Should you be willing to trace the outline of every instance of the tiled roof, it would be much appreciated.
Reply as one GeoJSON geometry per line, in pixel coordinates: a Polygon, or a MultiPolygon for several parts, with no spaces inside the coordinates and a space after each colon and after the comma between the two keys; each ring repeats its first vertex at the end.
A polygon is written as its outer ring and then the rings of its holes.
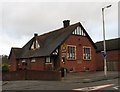
{"type": "Polygon", "coordinates": [[[65,28],[61,28],[57,30],[47,33],[44,34],[39,36],[36,36],[36,38],[34,37],[23,47],[20,53],[18,58],[24,58],[37,57],[46,56],[50,56],[52,52],[62,44],[72,33],[78,26],[80,26],[84,29],[83,30],[86,34],[86,35],[95,48],[96,48],[95,44],[94,43],[89,36],[83,27],[80,23],[79,21],[78,23],[71,25],[65,28]],[[30,50],[30,48],[34,40],[34,39],[38,39],[37,40],[40,45],[40,48],[39,48],[35,50],[30,50]]]}
{"type": "Polygon", "coordinates": [[[12,47],[10,53],[9,57],[8,57],[9,59],[12,52],[16,55],[16,56],[18,59],[22,48],[20,48],[12,47]]]}
{"type": "MultiPolygon", "coordinates": [[[[116,50],[120,50],[119,41],[120,43],[120,38],[115,38],[117,39],[112,39],[104,41],[106,42],[106,51],[116,50]]],[[[97,48],[96,51],[99,52],[103,51],[103,41],[99,41],[101,42],[96,42],[95,44],[97,48]]]]}

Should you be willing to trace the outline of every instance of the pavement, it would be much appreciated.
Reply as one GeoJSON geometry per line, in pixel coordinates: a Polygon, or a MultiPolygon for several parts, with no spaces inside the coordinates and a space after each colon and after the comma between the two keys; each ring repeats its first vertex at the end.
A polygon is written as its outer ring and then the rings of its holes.
{"type": "MultiPolygon", "coordinates": [[[[86,83],[99,81],[112,79],[119,78],[120,78],[120,76],[117,74],[119,74],[118,71],[109,71],[107,72],[107,76],[104,76],[104,71],[97,71],[93,72],[82,72],[72,73],[68,73],[66,77],[63,77],[61,81],[64,82],[69,82],[82,83],[86,83]]],[[[10,82],[8,81],[2,81],[2,86],[7,84],[8,83],[10,82]]]]}
{"type": "Polygon", "coordinates": [[[118,71],[107,71],[107,76],[104,75],[104,71],[97,71],[93,72],[86,72],[72,73],[68,73],[66,78],[65,76],[62,80],[63,81],[70,82],[74,82],[81,83],[79,82],[85,83],[94,82],[98,81],[107,80],[118,78],[120,78],[118,71]]]}

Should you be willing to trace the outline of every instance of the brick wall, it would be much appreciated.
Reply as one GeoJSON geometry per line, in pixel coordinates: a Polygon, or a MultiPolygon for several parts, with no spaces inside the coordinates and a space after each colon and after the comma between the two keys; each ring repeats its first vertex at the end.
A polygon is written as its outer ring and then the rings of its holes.
{"type": "MultiPolygon", "coordinates": [[[[83,71],[85,71],[86,68],[89,68],[90,71],[95,71],[96,69],[96,53],[95,49],[87,37],[83,36],[80,36],[72,35],[62,44],[71,45],[75,45],[76,47],[76,60],[67,60],[66,58],[66,62],[65,67],[67,67],[68,71],[69,70],[73,69],[74,72],[83,71]],[[91,60],[83,60],[83,46],[86,46],[91,47],[91,60]]],[[[62,56],[60,52],[60,55],[61,61],[60,62],[61,66],[65,66],[64,65],[62,61],[62,59],[61,55],[62,56]]]]}
{"type": "Polygon", "coordinates": [[[30,69],[33,70],[44,70],[45,66],[45,58],[35,58],[36,62],[32,63],[31,62],[31,66],[30,69]]]}
{"type": "Polygon", "coordinates": [[[23,71],[18,71],[6,72],[2,73],[2,80],[6,81],[9,80],[7,81],[18,80],[52,80],[50,81],[55,80],[61,80],[61,72],[57,71],[43,71],[29,70],[24,71],[26,70],[21,70],[23,71]]]}
{"type": "Polygon", "coordinates": [[[61,80],[61,73],[58,71],[27,71],[27,79],[30,80],[61,80]]]}
{"type": "Polygon", "coordinates": [[[32,59],[23,59],[17,60],[18,63],[17,68],[23,70],[26,68],[28,70],[44,70],[44,65],[45,67],[44,63],[45,65],[44,61],[45,63],[44,59],[45,60],[44,58],[32,58],[35,59],[35,62],[31,62],[32,59]],[[28,64],[27,65],[23,65],[22,62],[22,60],[26,60],[24,61],[28,64]]]}
{"type": "Polygon", "coordinates": [[[25,80],[25,71],[12,71],[8,72],[3,72],[2,75],[2,80],[5,81],[19,80],[25,80]]]}
{"type": "Polygon", "coordinates": [[[101,52],[97,53],[96,54],[96,59],[97,65],[96,63],[97,70],[104,70],[104,62],[102,57],[101,52]]]}
{"type": "MultiPolygon", "coordinates": [[[[113,50],[111,51],[107,51],[107,59],[106,57],[107,61],[107,64],[108,70],[120,70],[119,66],[120,68],[120,63],[119,59],[120,61],[119,57],[120,59],[119,55],[119,51],[117,50],[113,50]],[[112,69],[109,69],[110,68],[112,69]]],[[[97,52],[96,54],[97,66],[97,70],[103,70],[104,68],[104,61],[102,57],[101,52],[97,52]]]]}
{"type": "Polygon", "coordinates": [[[12,51],[11,56],[9,60],[10,67],[9,68],[10,71],[16,71],[16,57],[14,53],[12,51]]]}

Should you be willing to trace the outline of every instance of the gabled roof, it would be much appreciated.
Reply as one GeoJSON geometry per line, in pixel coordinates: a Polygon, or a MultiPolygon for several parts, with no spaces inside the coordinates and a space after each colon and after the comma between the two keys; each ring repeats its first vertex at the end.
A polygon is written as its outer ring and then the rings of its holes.
{"type": "MultiPolygon", "coordinates": [[[[106,51],[116,50],[120,50],[119,41],[120,43],[120,38],[116,38],[114,39],[106,40],[106,51]]],[[[99,52],[103,51],[103,41],[99,41],[101,42],[96,42],[95,44],[97,47],[96,51],[99,52]]]]}
{"type": "Polygon", "coordinates": [[[20,54],[19,53],[19,58],[37,57],[46,56],[50,56],[52,52],[66,40],[78,26],[81,26],[83,30],[86,34],[86,35],[95,48],[96,48],[95,44],[94,43],[83,27],[80,23],[79,21],[78,23],[71,25],[65,28],[61,28],[57,30],[47,33],[44,34],[36,37],[36,38],[34,37],[23,47],[20,54]],[[32,44],[35,39],[37,40],[40,46],[41,47],[35,50],[30,50],[30,48],[32,44]]]}
{"type": "Polygon", "coordinates": [[[12,53],[13,52],[16,56],[16,58],[19,58],[20,53],[22,49],[23,48],[12,47],[8,58],[9,59],[12,53]]]}

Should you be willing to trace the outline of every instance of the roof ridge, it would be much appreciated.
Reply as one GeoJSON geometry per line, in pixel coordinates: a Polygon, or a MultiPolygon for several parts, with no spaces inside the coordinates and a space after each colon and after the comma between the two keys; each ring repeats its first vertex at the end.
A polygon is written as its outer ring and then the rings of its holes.
{"type": "Polygon", "coordinates": [[[60,30],[63,29],[65,29],[71,26],[73,26],[79,24],[81,22],[77,22],[77,23],[72,24],[67,27],[66,28],[62,27],[58,29],[56,29],[52,31],[47,32],[40,35],[38,37],[46,35],[60,30]]]}
{"type": "Polygon", "coordinates": [[[12,47],[12,49],[21,49],[23,48],[16,47],[12,47]]]}
{"type": "MultiPolygon", "coordinates": [[[[105,41],[109,41],[116,40],[120,39],[120,38],[113,38],[109,39],[105,40],[105,41]]],[[[100,43],[104,41],[98,41],[95,43],[100,43]]]]}

